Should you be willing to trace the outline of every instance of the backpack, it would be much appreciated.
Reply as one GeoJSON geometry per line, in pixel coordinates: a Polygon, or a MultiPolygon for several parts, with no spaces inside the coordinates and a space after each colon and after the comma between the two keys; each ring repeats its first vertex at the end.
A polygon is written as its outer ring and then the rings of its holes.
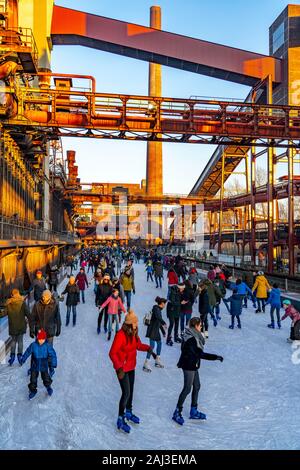
{"type": "Polygon", "coordinates": [[[143,322],[145,326],[149,326],[151,322],[152,316],[152,310],[146,314],[145,315],[143,319],[143,322]]]}

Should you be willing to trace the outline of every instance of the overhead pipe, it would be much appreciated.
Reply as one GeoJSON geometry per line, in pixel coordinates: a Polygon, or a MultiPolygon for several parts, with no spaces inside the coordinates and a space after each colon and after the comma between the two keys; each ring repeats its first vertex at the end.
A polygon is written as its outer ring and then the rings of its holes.
{"type": "MultiPolygon", "coordinates": [[[[74,74],[61,73],[45,72],[38,72],[37,75],[38,77],[42,77],[69,78],[73,78],[90,80],[91,82],[92,87],[91,104],[92,104],[91,109],[92,117],[96,117],[95,108],[95,103],[96,83],[96,78],[90,75],[74,74]]],[[[48,85],[50,88],[50,83],[48,85]]],[[[42,84],[45,85],[45,83],[42,84]]]]}

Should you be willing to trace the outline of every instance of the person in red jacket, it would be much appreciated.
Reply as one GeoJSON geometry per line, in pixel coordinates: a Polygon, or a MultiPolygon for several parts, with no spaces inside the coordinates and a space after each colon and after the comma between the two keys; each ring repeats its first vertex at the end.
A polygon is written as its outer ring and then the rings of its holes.
{"type": "Polygon", "coordinates": [[[173,286],[178,285],[179,281],[178,276],[174,268],[174,266],[171,266],[169,270],[167,275],[168,279],[168,290],[167,299],[169,300],[170,293],[173,286]]]}
{"type": "Polygon", "coordinates": [[[80,268],[80,272],[77,274],[76,279],[76,283],[78,286],[81,293],[82,298],[82,302],[85,303],[85,294],[84,296],[85,287],[88,287],[88,283],[87,276],[86,276],[84,268],[80,268]]]}
{"type": "Polygon", "coordinates": [[[136,361],[137,351],[150,352],[156,360],[156,355],[150,346],[142,343],[138,335],[138,319],[133,310],[131,308],[127,315],[120,331],[115,336],[109,355],[118,378],[122,393],[119,405],[119,415],[117,423],[117,428],[129,434],[131,428],[125,419],[139,425],[140,419],[132,413],[132,406],[135,375],[136,361]]]}

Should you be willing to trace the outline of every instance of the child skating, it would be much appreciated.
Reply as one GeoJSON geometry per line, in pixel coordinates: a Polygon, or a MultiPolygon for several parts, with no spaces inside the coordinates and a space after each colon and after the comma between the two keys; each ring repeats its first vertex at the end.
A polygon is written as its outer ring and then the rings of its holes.
{"type": "Polygon", "coordinates": [[[47,340],[47,335],[44,330],[40,330],[35,341],[30,344],[21,359],[21,366],[25,363],[27,359],[31,356],[30,382],[28,386],[29,390],[29,400],[33,399],[37,393],[37,384],[39,373],[41,373],[42,380],[49,396],[54,392],[51,386],[52,382],[51,378],[54,374],[54,370],[57,366],[57,357],[53,347],[47,340]]]}

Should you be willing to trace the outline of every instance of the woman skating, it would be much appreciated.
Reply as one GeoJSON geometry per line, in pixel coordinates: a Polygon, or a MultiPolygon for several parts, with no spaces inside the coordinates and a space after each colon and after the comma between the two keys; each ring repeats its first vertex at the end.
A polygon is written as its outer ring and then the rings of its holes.
{"type": "Polygon", "coordinates": [[[201,364],[201,359],[213,361],[219,360],[219,361],[223,362],[223,357],[218,355],[205,353],[204,351],[205,340],[201,332],[201,320],[195,316],[189,323],[189,327],[184,331],[183,340],[181,348],[181,355],[177,366],[183,370],[184,380],[184,386],[179,396],[178,402],[172,418],[177,424],[184,425],[184,419],[182,416],[183,405],[186,398],[192,390],[192,397],[190,415],[190,419],[206,419],[206,415],[198,410],[198,396],[200,389],[199,369],[201,364]]]}
{"type": "MultiPolygon", "coordinates": [[[[165,338],[166,334],[166,330],[167,326],[165,322],[162,317],[162,312],[167,302],[165,298],[156,297],[155,301],[156,303],[152,310],[152,314],[150,324],[147,329],[146,337],[150,339],[150,346],[153,351],[156,343],[157,348],[156,353],[155,366],[160,368],[164,367],[162,363],[160,358],[162,345],[160,330],[165,338]]],[[[151,372],[151,368],[149,362],[151,355],[152,354],[148,352],[143,368],[144,372],[151,372]]]]}
{"type": "Polygon", "coordinates": [[[150,346],[142,343],[138,335],[138,319],[133,310],[130,310],[127,315],[121,329],[116,335],[110,351],[109,356],[112,362],[117,375],[122,392],[122,394],[119,405],[119,412],[117,424],[118,429],[122,430],[127,433],[129,433],[131,429],[126,420],[126,419],[136,424],[140,422],[139,418],[132,413],[134,384],[135,380],[135,372],[137,351],[151,352],[155,360],[157,355],[153,353],[150,346]]]}
{"type": "Polygon", "coordinates": [[[75,281],[75,277],[70,275],[69,282],[66,286],[65,290],[62,292],[62,296],[63,295],[67,294],[66,305],[67,306],[66,325],[67,326],[69,325],[70,319],[71,310],[72,310],[73,316],[73,325],[74,327],[76,325],[76,321],[77,311],[76,312],[77,305],[80,301],[80,291],[78,286],[75,281]]]}

